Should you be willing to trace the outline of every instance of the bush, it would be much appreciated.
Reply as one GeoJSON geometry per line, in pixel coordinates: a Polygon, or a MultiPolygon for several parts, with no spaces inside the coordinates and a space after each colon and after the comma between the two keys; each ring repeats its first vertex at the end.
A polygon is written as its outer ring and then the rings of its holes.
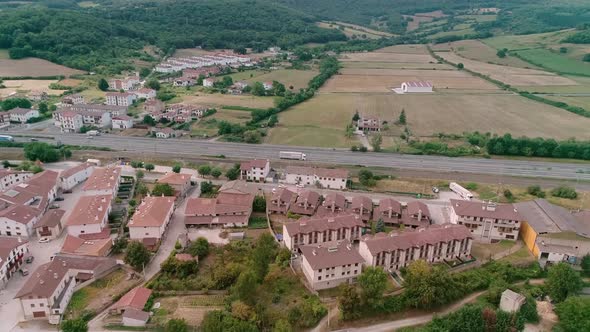
{"type": "Polygon", "coordinates": [[[545,193],[541,188],[539,185],[532,185],[534,186],[529,186],[527,189],[527,193],[534,196],[541,198],[543,198],[545,197],[545,193]]]}
{"type": "Polygon", "coordinates": [[[253,211],[256,212],[265,212],[266,210],[266,201],[264,196],[257,195],[254,199],[253,204],[253,211]]]}
{"type": "Polygon", "coordinates": [[[554,188],[551,192],[552,196],[569,199],[576,199],[577,197],[577,193],[575,189],[571,187],[567,186],[560,186],[556,188],[554,188]]]}
{"type": "Polygon", "coordinates": [[[198,256],[196,257],[202,258],[206,256],[209,252],[209,244],[206,238],[202,237],[200,237],[190,244],[187,250],[187,252],[193,256],[198,256]]]}
{"type": "Polygon", "coordinates": [[[508,189],[505,189],[503,193],[505,198],[509,200],[510,201],[512,201],[514,198],[514,196],[512,192],[508,189]]]}
{"type": "Polygon", "coordinates": [[[465,187],[468,190],[476,190],[478,188],[478,184],[473,182],[470,182],[466,184],[465,187]]]}

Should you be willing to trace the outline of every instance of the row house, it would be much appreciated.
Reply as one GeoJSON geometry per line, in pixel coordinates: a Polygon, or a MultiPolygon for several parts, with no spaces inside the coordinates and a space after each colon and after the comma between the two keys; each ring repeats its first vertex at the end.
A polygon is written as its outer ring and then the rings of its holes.
{"type": "Polygon", "coordinates": [[[246,227],[252,211],[252,204],[254,199],[254,195],[245,193],[225,192],[220,192],[216,198],[190,198],[187,203],[185,211],[185,227],[246,227]]]}
{"type": "Polygon", "coordinates": [[[20,267],[24,262],[24,257],[29,251],[28,242],[20,238],[0,236],[0,286],[3,290],[7,285],[8,281],[20,268],[20,267]]]}
{"type": "Polygon", "coordinates": [[[60,127],[61,131],[67,133],[74,133],[79,132],[84,125],[84,120],[82,114],[74,111],[68,110],[61,111],[53,112],[52,117],[53,117],[55,126],[60,127]]]}
{"type": "Polygon", "coordinates": [[[36,224],[33,228],[36,234],[39,238],[46,237],[50,239],[54,239],[58,237],[61,233],[63,228],[62,220],[66,211],[59,209],[51,209],[46,212],[43,216],[36,224]]]}
{"type": "Polygon", "coordinates": [[[388,271],[397,271],[407,266],[413,261],[424,260],[429,263],[435,263],[445,260],[462,259],[470,257],[473,240],[471,232],[463,225],[444,224],[446,225],[435,225],[425,228],[420,228],[416,230],[403,232],[379,233],[375,235],[368,235],[362,238],[359,244],[359,253],[364,259],[366,265],[371,266],[381,267],[388,271]]]}
{"type": "Polygon", "coordinates": [[[326,243],[315,245],[300,246],[302,261],[301,266],[305,276],[312,289],[317,290],[332,288],[345,283],[351,284],[356,282],[357,278],[361,273],[364,259],[352,245],[349,241],[345,240],[332,243],[326,243]]]}
{"type": "Polygon", "coordinates": [[[379,132],[381,129],[381,122],[378,118],[374,117],[362,116],[357,121],[357,128],[359,131],[368,132],[379,132]]]}
{"type": "Polygon", "coordinates": [[[88,179],[94,170],[95,164],[87,162],[85,162],[70,168],[63,171],[59,174],[59,185],[62,190],[67,191],[72,190],[76,186],[88,179]]]}
{"type": "Polygon", "coordinates": [[[269,202],[267,204],[267,209],[269,213],[279,214],[286,215],[289,210],[294,203],[297,195],[293,192],[285,188],[279,188],[278,190],[274,191],[269,202]]]}
{"type": "Polygon", "coordinates": [[[153,134],[156,138],[163,139],[173,138],[182,136],[182,132],[173,129],[169,127],[162,127],[164,128],[157,127],[154,127],[150,128],[150,133],[153,134]]]}
{"type": "Polygon", "coordinates": [[[142,242],[147,247],[154,250],[163,237],[167,229],[175,207],[175,197],[157,197],[149,196],[144,198],[142,202],[137,207],[133,215],[127,225],[129,229],[129,235],[130,239],[142,242]]]}
{"type": "Polygon", "coordinates": [[[62,104],[74,105],[79,104],[83,104],[85,103],[85,99],[83,95],[79,94],[71,94],[63,97],[61,103],[62,101],[62,104]]]}
{"type": "Polygon", "coordinates": [[[85,239],[78,237],[67,234],[62,246],[60,253],[81,256],[106,257],[109,253],[111,249],[113,244],[113,240],[108,236],[100,238],[93,237],[92,239],[85,239]]]}
{"type": "Polygon", "coordinates": [[[109,195],[114,198],[118,192],[121,176],[121,168],[108,166],[108,167],[95,167],[82,188],[82,194],[91,196],[94,195],[109,195]]]}
{"type": "Polygon", "coordinates": [[[162,116],[170,121],[181,123],[190,121],[196,118],[201,118],[208,109],[208,106],[199,105],[195,105],[185,104],[179,103],[181,104],[175,104],[167,105],[164,112],[162,116]]]}
{"type": "Polygon", "coordinates": [[[373,209],[373,204],[372,200],[368,197],[364,196],[354,196],[351,201],[350,208],[349,208],[352,213],[360,216],[363,222],[367,222],[371,220],[373,209]]]}
{"type": "Polygon", "coordinates": [[[344,169],[312,168],[312,167],[288,166],[286,169],[285,182],[289,184],[310,185],[315,185],[317,184],[323,188],[334,189],[345,189],[349,175],[348,171],[344,169]]]}
{"type": "Polygon", "coordinates": [[[48,93],[44,91],[34,90],[30,92],[29,91],[28,98],[29,99],[33,101],[43,101],[48,99],[49,97],[48,93]]]}
{"type": "Polygon", "coordinates": [[[105,112],[81,111],[78,113],[82,115],[82,122],[86,125],[94,126],[103,128],[107,128],[111,127],[112,122],[111,113],[105,112]]]}
{"type": "Polygon", "coordinates": [[[318,209],[317,214],[320,215],[332,215],[347,212],[347,201],[345,196],[339,193],[335,192],[329,192],[325,197],[321,205],[318,209]]]}
{"type": "Polygon", "coordinates": [[[181,173],[169,172],[164,174],[161,178],[157,180],[158,183],[167,184],[171,186],[174,190],[176,196],[181,197],[186,196],[191,186],[191,174],[181,173]]]}
{"type": "Polygon", "coordinates": [[[158,99],[149,99],[151,100],[147,100],[143,105],[143,111],[150,114],[159,112],[163,112],[165,108],[165,103],[158,99]]]}
{"type": "Polygon", "coordinates": [[[188,69],[209,68],[213,66],[225,66],[237,64],[245,64],[250,63],[251,59],[247,57],[230,54],[217,54],[213,55],[208,55],[184,57],[170,57],[165,62],[160,64],[155,67],[155,71],[167,73],[182,71],[188,69]]]}
{"type": "Polygon", "coordinates": [[[121,79],[112,79],[108,81],[110,91],[111,90],[121,90],[125,91],[134,90],[140,85],[140,77],[137,75],[133,76],[131,76],[121,79]]]}
{"type": "Polygon", "coordinates": [[[510,240],[514,241],[517,239],[521,225],[522,218],[515,206],[511,204],[498,204],[490,202],[481,202],[458,200],[451,200],[451,206],[450,221],[455,224],[463,225],[469,229],[473,235],[474,239],[484,242],[495,242],[503,240],[510,240]]]}
{"type": "Polygon", "coordinates": [[[138,98],[136,94],[135,93],[123,92],[110,92],[106,93],[106,105],[123,106],[128,107],[132,105],[134,101],[138,98]]]}
{"type": "Polygon", "coordinates": [[[351,242],[360,239],[364,225],[359,216],[351,214],[341,215],[325,217],[321,217],[301,218],[295,222],[283,224],[283,238],[285,246],[292,251],[297,251],[300,246],[307,245],[316,245],[328,242],[347,240],[351,242]]]}
{"type": "Polygon", "coordinates": [[[7,111],[10,116],[10,122],[14,122],[23,124],[28,122],[31,119],[36,118],[40,116],[39,111],[34,109],[22,108],[18,107],[7,111]]]}
{"type": "Polygon", "coordinates": [[[84,282],[91,282],[100,278],[113,271],[117,266],[116,260],[111,258],[68,255],[59,254],[52,261],[39,266],[30,276],[14,298],[19,300],[23,315],[25,320],[44,320],[56,325],[60,323],[62,316],[65,312],[72,297],[75,288],[84,282]]]}
{"type": "Polygon", "coordinates": [[[427,226],[431,224],[431,218],[429,208],[425,203],[418,201],[409,202],[404,208],[401,202],[391,198],[385,198],[380,200],[379,205],[374,208],[373,220],[382,220],[386,225],[401,226],[412,228],[427,226]]]}
{"type": "Polygon", "coordinates": [[[256,159],[240,163],[240,179],[242,180],[260,182],[265,182],[267,177],[270,172],[270,164],[269,160],[259,159],[256,159]]]}
{"type": "Polygon", "coordinates": [[[105,113],[106,112],[110,113],[111,117],[114,116],[123,115],[127,114],[127,106],[114,105],[94,104],[76,104],[74,105],[70,105],[66,107],[74,111],[87,112],[105,113]]]}
{"type": "Polygon", "coordinates": [[[0,192],[11,188],[19,184],[24,182],[33,176],[33,173],[28,171],[20,171],[9,169],[0,169],[0,192]]]}
{"type": "Polygon", "coordinates": [[[289,211],[293,213],[298,215],[311,216],[315,214],[316,210],[319,206],[321,201],[321,196],[317,192],[306,190],[300,192],[296,199],[295,203],[290,205],[289,211]]]}
{"type": "Polygon", "coordinates": [[[156,98],[157,93],[156,90],[148,88],[140,88],[132,93],[136,95],[138,99],[144,99],[149,100],[155,98],[156,98]]]}
{"type": "Polygon", "coordinates": [[[133,118],[129,116],[125,115],[121,115],[117,116],[112,117],[112,128],[115,129],[119,129],[123,130],[126,129],[133,128],[133,118]]]}
{"type": "Polygon", "coordinates": [[[108,216],[111,211],[113,197],[110,195],[95,195],[91,196],[81,196],[75,206],[71,211],[66,223],[68,234],[78,237],[81,235],[92,234],[104,234],[105,232],[108,238],[108,227],[108,216]]]}

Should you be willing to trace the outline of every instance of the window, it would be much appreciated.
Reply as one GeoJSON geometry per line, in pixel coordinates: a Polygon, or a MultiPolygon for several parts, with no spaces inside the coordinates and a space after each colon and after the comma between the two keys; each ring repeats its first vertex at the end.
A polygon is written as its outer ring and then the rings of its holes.
{"type": "Polygon", "coordinates": [[[40,307],[44,307],[44,304],[42,303],[39,304],[40,307]]]}
{"type": "Polygon", "coordinates": [[[322,277],[320,276],[318,276],[318,281],[321,281],[322,277]]]}
{"type": "Polygon", "coordinates": [[[354,270],[354,273],[357,274],[357,270],[354,270]]]}
{"type": "Polygon", "coordinates": [[[35,304],[31,304],[31,308],[34,308],[35,306],[35,304]]]}

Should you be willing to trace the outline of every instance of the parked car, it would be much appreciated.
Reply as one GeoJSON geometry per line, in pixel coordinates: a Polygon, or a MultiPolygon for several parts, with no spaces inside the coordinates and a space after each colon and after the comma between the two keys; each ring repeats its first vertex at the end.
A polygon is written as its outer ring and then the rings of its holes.
{"type": "Polygon", "coordinates": [[[25,268],[21,268],[20,271],[21,275],[24,276],[28,275],[29,274],[29,270],[25,268]]]}
{"type": "Polygon", "coordinates": [[[46,243],[50,242],[50,239],[47,237],[44,237],[40,238],[38,242],[41,243],[46,243]]]}
{"type": "Polygon", "coordinates": [[[58,204],[53,204],[49,206],[49,209],[59,209],[60,207],[60,205],[58,204]]]}
{"type": "Polygon", "coordinates": [[[56,196],[55,201],[64,201],[64,198],[62,197],[57,197],[56,196]]]}
{"type": "Polygon", "coordinates": [[[299,188],[304,188],[304,185],[302,184],[297,184],[296,187],[299,188]]]}
{"type": "Polygon", "coordinates": [[[30,264],[34,261],[34,256],[27,256],[25,259],[25,263],[30,264]]]}

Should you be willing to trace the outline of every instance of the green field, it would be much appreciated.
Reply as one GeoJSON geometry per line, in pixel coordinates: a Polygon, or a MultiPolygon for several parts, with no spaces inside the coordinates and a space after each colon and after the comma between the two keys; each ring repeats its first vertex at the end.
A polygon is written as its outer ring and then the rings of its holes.
{"type": "Polygon", "coordinates": [[[570,30],[544,33],[525,35],[511,35],[494,37],[482,40],[483,42],[496,49],[501,49],[506,48],[510,50],[517,50],[542,47],[548,45],[558,44],[573,31],[570,30]]]}
{"type": "Polygon", "coordinates": [[[301,88],[305,88],[311,79],[318,74],[318,71],[312,70],[302,70],[281,69],[277,70],[269,71],[256,70],[240,72],[240,73],[231,74],[232,80],[237,81],[243,80],[251,84],[256,82],[277,81],[285,85],[288,90],[290,86],[293,86],[293,90],[297,91],[301,88]]]}
{"type": "Polygon", "coordinates": [[[585,76],[590,76],[590,63],[584,62],[570,58],[553,51],[545,49],[530,49],[528,50],[523,50],[517,51],[518,55],[525,60],[535,65],[561,74],[565,74],[585,76]]]}

